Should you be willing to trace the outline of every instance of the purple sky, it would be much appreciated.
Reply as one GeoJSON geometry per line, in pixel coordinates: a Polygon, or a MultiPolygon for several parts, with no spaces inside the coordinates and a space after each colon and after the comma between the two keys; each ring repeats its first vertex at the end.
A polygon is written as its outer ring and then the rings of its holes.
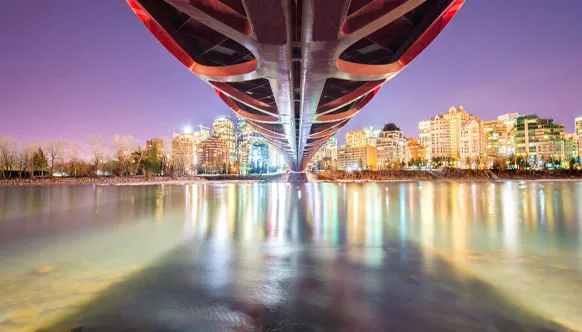
{"type": "MultiPolygon", "coordinates": [[[[63,136],[81,141],[89,134],[131,134],[141,141],[153,136],[169,136],[186,123],[210,125],[217,114],[232,114],[210,88],[187,70],[157,42],[122,0],[8,0],[0,2],[0,136],[8,135],[20,139],[42,141],[63,136]]],[[[462,104],[469,111],[487,120],[509,111],[551,117],[572,131],[574,117],[582,114],[582,21],[582,0],[467,0],[466,5],[432,45],[398,76],[384,86],[378,95],[342,130],[339,140],[343,143],[345,131],[372,125],[380,127],[386,122],[396,122],[408,136],[418,136],[417,123],[445,111],[451,106],[462,104]]]]}

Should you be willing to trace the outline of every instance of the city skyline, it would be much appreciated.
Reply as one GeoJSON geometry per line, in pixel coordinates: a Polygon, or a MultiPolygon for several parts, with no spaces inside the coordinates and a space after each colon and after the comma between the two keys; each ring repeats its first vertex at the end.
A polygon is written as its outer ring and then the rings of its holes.
{"type": "MultiPolygon", "coordinates": [[[[0,111],[0,133],[20,139],[41,141],[63,137],[81,141],[89,134],[133,134],[141,143],[150,137],[167,136],[167,132],[178,131],[184,123],[209,125],[216,113],[227,115],[232,114],[205,84],[196,80],[152,40],[124,3],[70,2],[48,4],[40,10],[32,1],[0,3],[0,15],[24,12],[46,29],[34,29],[9,17],[2,17],[2,24],[12,27],[0,33],[0,41],[7,46],[0,64],[0,111]],[[103,14],[109,17],[107,25],[100,24],[103,14]],[[69,15],[76,12],[90,15],[69,15]]],[[[338,135],[341,141],[345,132],[375,124],[394,122],[412,137],[417,137],[417,123],[454,105],[463,104],[472,113],[484,119],[493,119],[496,114],[515,112],[554,118],[556,122],[565,124],[568,132],[575,130],[572,119],[582,114],[575,91],[580,85],[580,76],[576,69],[582,67],[578,56],[581,46],[570,42],[580,32],[575,13],[582,5],[574,2],[558,8],[543,1],[516,1],[509,4],[499,1],[491,1],[486,3],[470,2],[439,38],[439,42],[432,45],[403,74],[387,84],[361,115],[357,115],[338,135]],[[560,16],[561,20],[538,23],[549,11],[560,16]],[[515,14],[525,3],[531,9],[523,15],[515,14]],[[491,62],[476,62],[477,55],[491,62]],[[520,29],[508,29],[516,24],[518,19],[520,29]],[[540,50],[538,43],[548,46],[540,50]]]]}
{"type": "MultiPolygon", "coordinates": [[[[566,162],[572,158],[578,160],[582,153],[582,116],[573,119],[576,129],[572,132],[565,131],[565,124],[556,123],[553,118],[530,114],[507,113],[498,115],[492,119],[482,119],[465,110],[463,105],[449,107],[448,111],[436,114],[418,123],[418,135],[411,135],[402,130],[396,123],[387,122],[348,131],[342,136],[334,135],[317,151],[309,163],[310,170],[323,160],[325,165],[335,167],[335,159],[341,166],[342,158],[338,160],[338,150],[349,148],[351,152],[340,152],[345,164],[337,169],[346,168],[360,158],[359,153],[366,159],[369,153],[359,149],[365,147],[374,149],[370,167],[377,168],[388,168],[394,165],[446,161],[455,161],[456,165],[468,166],[469,159],[474,167],[491,167],[493,162],[502,159],[506,161],[516,158],[533,161],[541,161],[548,158],[566,162]],[[524,121],[532,125],[529,141],[526,129],[524,133],[524,121]],[[521,131],[520,143],[516,139],[516,131],[521,131]],[[335,152],[327,151],[331,141],[335,152]],[[336,156],[326,161],[324,157],[330,157],[330,153],[336,156]],[[526,151],[525,146],[531,147],[526,151]]],[[[79,141],[60,138],[42,142],[16,140],[10,136],[0,136],[4,145],[13,148],[15,153],[41,149],[48,153],[56,146],[59,150],[74,150],[67,153],[68,157],[78,161],[93,162],[98,152],[102,160],[115,160],[120,146],[124,145],[128,153],[147,151],[156,140],[173,164],[179,159],[182,165],[192,163],[188,166],[179,166],[188,173],[198,165],[196,147],[209,138],[220,138],[227,148],[229,157],[225,164],[238,167],[246,163],[256,164],[257,160],[269,160],[269,165],[284,166],[282,161],[274,161],[282,157],[267,140],[248,125],[242,117],[217,114],[210,126],[186,124],[170,135],[151,136],[143,144],[132,135],[116,135],[109,137],[101,135],[89,135],[79,141]],[[260,142],[269,151],[259,152],[240,145],[244,141],[251,144],[260,142]],[[185,143],[191,147],[177,146],[185,143]]]]}

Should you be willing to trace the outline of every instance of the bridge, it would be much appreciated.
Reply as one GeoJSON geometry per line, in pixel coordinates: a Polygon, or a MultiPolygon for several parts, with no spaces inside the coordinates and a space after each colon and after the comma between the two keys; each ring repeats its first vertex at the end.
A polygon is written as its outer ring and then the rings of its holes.
{"type": "Polygon", "coordinates": [[[241,116],[283,154],[292,171],[304,171],[312,155],[371,100],[383,84],[399,73],[431,43],[455,15],[465,0],[126,0],[136,15],[167,50],[191,71],[214,88],[219,97],[237,114],[241,116]]]}

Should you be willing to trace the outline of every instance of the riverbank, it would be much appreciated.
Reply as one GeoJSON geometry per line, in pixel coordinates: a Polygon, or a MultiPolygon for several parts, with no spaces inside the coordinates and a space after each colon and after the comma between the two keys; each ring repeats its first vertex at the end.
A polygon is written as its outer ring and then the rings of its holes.
{"type": "MultiPolygon", "coordinates": [[[[562,169],[552,170],[479,170],[447,168],[438,170],[393,170],[353,172],[337,171],[322,171],[315,173],[310,173],[308,182],[315,181],[341,182],[378,181],[437,181],[441,180],[464,181],[494,181],[517,180],[582,180],[582,171],[562,169]]],[[[171,184],[210,183],[246,183],[269,182],[294,182],[289,179],[287,174],[270,174],[268,175],[252,175],[248,176],[230,175],[186,176],[179,177],[161,176],[146,177],[142,176],[120,177],[45,177],[0,179],[0,187],[27,186],[74,185],[138,185],[171,184]]]]}
{"type": "Polygon", "coordinates": [[[315,174],[317,180],[322,181],[419,181],[442,180],[483,181],[510,180],[582,180],[582,171],[578,170],[559,169],[553,170],[480,170],[466,169],[447,168],[436,170],[392,170],[351,172],[339,171],[327,171],[319,172],[315,174]]]}
{"type": "Polygon", "coordinates": [[[212,183],[214,182],[227,183],[244,183],[267,182],[278,181],[282,179],[281,174],[270,174],[268,175],[252,175],[248,176],[230,175],[183,176],[179,177],[163,176],[154,176],[150,177],[140,176],[118,177],[102,176],[104,177],[48,177],[20,178],[0,179],[0,187],[29,186],[73,185],[143,185],[166,184],[212,183]]]}
{"type": "Polygon", "coordinates": [[[205,182],[206,180],[200,177],[187,176],[185,177],[172,177],[156,176],[152,177],[138,176],[133,176],[131,177],[47,177],[25,178],[20,178],[4,179],[0,180],[0,187],[21,186],[40,186],[63,185],[129,185],[152,184],[175,184],[190,183],[205,182]]]}

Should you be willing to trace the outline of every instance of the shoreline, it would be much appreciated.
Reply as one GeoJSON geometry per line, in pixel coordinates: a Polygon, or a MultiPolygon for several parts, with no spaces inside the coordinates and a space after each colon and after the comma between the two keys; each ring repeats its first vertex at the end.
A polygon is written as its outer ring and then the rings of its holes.
{"type": "Polygon", "coordinates": [[[341,171],[325,171],[315,174],[317,181],[322,182],[337,182],[341,183],[350,182],[401,182],[410,181],[463,182],[494,182],[517,181],[582,181],[582,171],[578,170],[563,169],[545,170],[501,170],[463,169],[443,168],[445,169],[421,170],[394,170],[372,171],[349,172],[341,171]]]}
{"type": "Polygon", "coordinates": [[[566,182],[582,182],[582,178],[562,178],[540,179],[511,178],[488,179],[476,178],[460,178],[456,179],[438,178],[436,179],[382,179],[378,180],[368,179],[351,179],[329,180],[315,180],[309,182],[318,183],[339,183],[343,184],[348,183],[397,183],[420,182],[462,182],[466,183],[487,182],[495,183],[510,182],[551,182],[555,181],[566,182]]]}
{"type": "Polygon", "coordinates": [[[244,183],[277,182],[280,178],[280,174],[273,175],[254,176],[223,175],[221,176],[184,176],[180,177],[160,176],[144,177],[146,176],[110,177],[50,177],[20,178],[0,179],[0,188],[5,187],[21,187],[44,186],[79,185],[115,185],[119,186],[142,185],[151,185],[170,184],[174,185],[197,184],[230,183],[244,183]]]}
{"type": "Polygon", "coordinates": [[[39,177],[37,178],[22,178],[0,179],[0,187],[15,187],[38,186],[82,185],[147,185],[179,183],[201,183],[206,181],[197,177],[148,177],[150,178],[142,177],[39,177]]]}
{"type": "MultiPolygon", "coordinates": [[[[74,185],[108,185],[123,186],[146,185],[159,185],[163,184],[174,185],[201,184],[260,183],[288,182],[277,176],[255,177],[243,177],[233,176],[232,178],[224,177],[217,178],[193,176],[185,177],[141,177],[61,177],[24,179],[20,178],[12,179],[0,179],[0,188],[5,187],[63,186],[74,185]]],[[[523,181],[540,182],[562,181],[577,182],[582,182],[582,174],[578,176],[539,176],[502,176],[488,177],[467,175],[451,177],[434,175],[435,171],[430,173],[434,176],[426,176],[427,172],[416,177],[399,175],[383,176],[371,173],[375,176],[349,177],[340,177],[332,178],[313,173],[313,180],[306,182],[317,183],[393,183],[416,182],[503,182],[512,181],[519,182],[523,181]]]]}

